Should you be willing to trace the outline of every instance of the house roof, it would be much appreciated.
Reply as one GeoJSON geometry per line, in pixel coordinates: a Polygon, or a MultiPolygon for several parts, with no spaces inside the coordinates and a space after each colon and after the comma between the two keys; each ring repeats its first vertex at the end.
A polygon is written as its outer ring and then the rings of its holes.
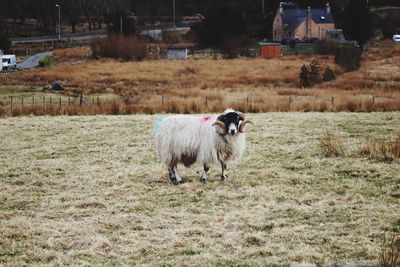
{"type": "MultiPolygon", "coordinates": [[[[306,20],[308,10],[306,9],[285,9],[281,15],[282,17],[283,24],[288,24],[287,29],[292,30],[293,30],[299,26],[302,22],[306,20]]],[[[316,23],[334,23],[334,20],[332,15],[329,11],[329,14],[326,9],[313,9],[311,10],[312,20],[316,23]]]]}

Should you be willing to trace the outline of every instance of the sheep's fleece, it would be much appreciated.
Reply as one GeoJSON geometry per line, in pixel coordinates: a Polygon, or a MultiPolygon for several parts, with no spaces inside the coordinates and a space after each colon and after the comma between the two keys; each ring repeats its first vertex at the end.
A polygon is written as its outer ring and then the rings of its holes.
{"type": "Polygon", "coordinates": [[[199,181],[205,182],[206,174],[210,165],[220,163],[222,167],[222,174],[221,179],[224,180],[228,177],[225,172],[227,162],[232,162],[236,163],[241,157],[245,148],[245,135],[243,127],[238,127],[242,124],[251,123],[249,120],[244,122],[244,114],[229,109],[220,115],[199,116],[183,115],[177,115],[160,118],[156,121],[154,133],[156,149],[159,158],[169,169],[170,179],[175,183],[180,183],[181,179],[177,171],[177,164],[180,163],[188,167],[195,163],[201,164],[204,168],[204,172],[199,181]],[[217,122],[219,120],[224,119],[224,116],[234,117],[237,121],[225,127],[221,121],[217,122]]]}

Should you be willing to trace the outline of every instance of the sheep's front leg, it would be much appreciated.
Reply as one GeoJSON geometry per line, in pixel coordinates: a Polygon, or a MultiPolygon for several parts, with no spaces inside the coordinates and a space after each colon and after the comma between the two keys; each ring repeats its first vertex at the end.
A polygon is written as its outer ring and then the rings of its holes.
{"type": "Polygon", "coordinates": [[[226,172],[226,168],[227,168],[226,164],[222,161],[221,162],[222,173],[221,176],[221,181],[226,181],[228,178],[228,176],[226,172]]]}
{"type": "Polygon", "coordinates": [[[182,183],[182,179],[179,174],[177,168],[177,164],[171,164],[169,167],[169,175],[171,182],[177,185],[181,183],[182,183]]]}
{"type": "Polygon", "coordinates": [[[205,182],[206,184],[207,173],[209,170],[209,168],[207,164],[204,164],[203,167],[204,171],[200,178],[200,182],[204,184],[205,182]]]}

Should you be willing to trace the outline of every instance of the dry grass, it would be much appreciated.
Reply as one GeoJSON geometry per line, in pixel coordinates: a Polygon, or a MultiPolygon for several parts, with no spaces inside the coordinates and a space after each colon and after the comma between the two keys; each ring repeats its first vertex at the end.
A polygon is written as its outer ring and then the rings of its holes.
{"type": "Polygon", "coordinates": [[[332,127],[348,146],[357,146],[360,140],[378,136],[388,139],[396,132],[400,131],[400,113],[269,113],[247,115],[255,124],[248,133],[247,152],[237,167],[229,166],[230,181],[219,183],[219,167],[214,165],[210,172],[209,181],[205,186],[198,182],[200,166],[181,170],[185,183],[178,187],[169,184],[165,167],[158,164],[154,154],[152,136],[153,121],[160,115],[65,117],[24,117],[1,119],[0,162],[0,264],[7,266],[38,265],[132,265],[205,266],[326,265],[374,265],[380,263],[382,233],[399,226],[398,213],[400,206],[399,182],[400,165],[397,161],[389,164],[362,157],[321,157],[319,150],[320,128],[332,127]]]}
{"type": "Polygon", "coordinates": [[[361,147],[359,152],[361,155],[368,156],[374,159],[385,161],[389,161],[390,162],[397,159],[400,159],[400,133],[392,140],[387,141],[383,139],[375,139],[368,142],[361,147]]]}
{"type": "Polygon", "coordinates": [[[384,112],[400,110],[400,102],[385,98],[376,102],[371,99],[361,99],[354,97],[343,97],[337,100],[331,98],[314,100],[316,99],[312,97],[303,96],[271,96],[267,99],[256,96],[252,98],[248,97],[246,99],[238,98],[226,99],[219,93],[204,96],[195,94],[190,98],[181,95],[178,91],[175,97],[171,97],[144,95],[125,97],[120,97],[112,95],[103,98],[97,97],[87,97],[88,101],[80,107],[78,97],[72,97],[74,103],[69,105],[67,101],[67,96],[62,97],[53,95],[53,103],[50,107],[48,102],[50,98],[47,95],[46,106],[43,108],[43,101],[38,98],[40,102],[32,106],[32,101],[30,97],[24,97],[26,106],[22,107],[21,102],[22,97],[14,98],[14,102],[12,111],[9,99],[0,104],[0,117],[34,115],[93,115],[102,114],[115,115],[132,114],[179,113],[184,114],[204,112],[219,112],[222,106],[230,106],[238,110],[245,112],[257,113],[268,112],[291,112],[295,111],[308,112],[312,111],[325,112],[370,112],[377,111],[384,112]],[[59,105],[59,99],[62,99],[62,106],[59,105]]]}
{"type": "MultiPolygon", "coordinates": [[[[241,59],[231,60],[193,59],[182,61],[151,60],[139,62],[124,62],[108,59],[94,60],[88,59],[89,47],[57,50],[53,53],[59,64],[53,67],[45,69],[30,70],[8,74],[0,74],[0,96],[3,88],[8,86],[41,87],[58,80],[66,89],[66,94],[83,91],[85,95],[114,95],[114,99],[122,98],[120,105],[121,114],[142,113],[177,112],[181,113],[212,112],[217,111],[220,106],[234,106],[242,110],[252,112],[283,111],[317,111],[321,112],[332,111],[366,112],[379,111],[400,111],[400,68],[397,63],[400,59],[400,48],[392,42],[372,42],[364,56],[363,67],[359,70],[341,75],[334,81],[322,83],[312,88],[304,90],[299,89],[299,73],[301,66],[311,61],[310,56],[287,56],[282,59],[241,59]]],[[[322,65],[327,65],[341,73],[340,69],[333,67],[333,56],[318,56],[317,58],[322,65]]],[[[108,104],[97,109],[100,114],[108,114],[108,104]]],[[[85,107],[80,109],[79,114],[91,114],[85,107]]],[[[11,90],[7,95],[14,95],[19,93],[11,90]]],[[[7,107],[0,104],[6,111],[1,114],[7,114],[7,107]]]]}
{"type": "Polygon", "coordinates": [[[53,57],[56,61],[61,62],[75,61],[80,60],[84,60],[88,59],[91,55],[91,51],[89,47],[87,46],[83,46],[79,47],[64,49],[55,49],[53,52],[53,57]]]}
{"type": "Polygon", "coordinates": [[[185,90],[189,88],[205,89],[210,88],[227,88],[254,85],[263,85],[267,84],[282,85],[290,84],[297,85],[298,70],[305,60],[285,60],[281,62],[277,60],[245,60],[241,59],[235,60],[204,60],[170,61],[163,60],[136,62],[121,62],[109,59],[102,59],[96,61],[78,62],[71,67],[71,63],[61,64],[49,69],[43,69],[24,71],[9,75],[9,83],[37,85],[43,85],[43,82],[58,80],[71,87],[83,88],[86,93],[95,92],[104,92],[106,88],[111,88],[121,93],[129,94],[146,93],[153,93],[157,91],[161,93],[168,93],[168,90],[175,89],[185,90]],[[187,72],[188,68],[196,69],[197,73],[187,72]]]}
{"type": "Polygon", "coordinates": [[[322,150],[325,157],[333,157],[344,156],[346,155],[346,151],[345,146],[341,138],[337,135],[328,130],[325,130],[321,138],[320,139],[320,146],[322,150]]]}
{"type": "Polygon", "coordinates": [[[391,238],[389,235],[389,240],[387,240],[386,233],[384,235],[384,240],[383,240],[381,256],[380,260],[383,267],[395,267],[400,266],[400,235],[398,232],[394,232],[393,234],[392,232],[391,238]]]}

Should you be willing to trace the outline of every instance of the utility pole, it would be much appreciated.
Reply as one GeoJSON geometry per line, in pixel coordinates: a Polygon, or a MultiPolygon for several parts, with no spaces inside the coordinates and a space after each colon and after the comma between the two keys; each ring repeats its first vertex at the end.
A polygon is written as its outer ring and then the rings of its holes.
{"type": "Polygon", "coordinates": [[[265,13],[265,0],[262,0],[262,15],[266,14],[265,13]]]}
{"type": "Polygon", "coordinates": [[[61,41],[61,20],[60,5],[58,4],[56,4],[56,6],[58,9],[58,39],[60,43],[61,41]]]}
{"type": "Polygon", "coordinates": [[[176,15],[175,4],[175,0],[173,0],[173,27],[175,30],[176,26],[176,15]]]}
{"type": "Polygon", "coordinates": [[[120,32],[121,38],[123,35],[123,19],[121,15],[120,17],[120,32]]]}

